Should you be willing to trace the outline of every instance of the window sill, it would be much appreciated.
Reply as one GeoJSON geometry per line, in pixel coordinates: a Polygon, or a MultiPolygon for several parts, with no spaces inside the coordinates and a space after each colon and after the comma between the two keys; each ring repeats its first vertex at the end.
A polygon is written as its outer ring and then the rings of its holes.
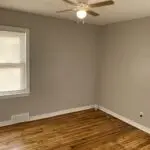
{"type": "Polygon", "coordinates": [[[21,97],[29,96],[30,95],[30,91],[28,90],[22,90],[24,91],[19,91],[7,92],[2,94],[1,92],[0,95],[0,100],[7,99],[11,99],[21,97]]]}

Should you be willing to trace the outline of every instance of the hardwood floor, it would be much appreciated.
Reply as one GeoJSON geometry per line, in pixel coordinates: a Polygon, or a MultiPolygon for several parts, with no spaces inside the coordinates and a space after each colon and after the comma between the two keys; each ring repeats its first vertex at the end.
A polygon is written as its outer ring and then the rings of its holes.
{"type": "Polygon", "coordinates": [[[100,111],[95,111],[92,109],[84,111],[69,114],[55,117],[43,120],[35,121],[33,122],[20,124],[6,127],[0,128],[0,150],[150,150],[150,135],[147,134],[127,124],[100,111]]]}

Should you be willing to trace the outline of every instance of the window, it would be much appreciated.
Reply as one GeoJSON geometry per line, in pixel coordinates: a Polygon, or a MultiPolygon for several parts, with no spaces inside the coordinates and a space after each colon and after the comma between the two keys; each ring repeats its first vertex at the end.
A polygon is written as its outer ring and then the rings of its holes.
{"type": "Polygon", "coordinates": [[[16,28],[17,27],[0,26],[0,98],[11,96],[24,95],[29,94],[29,42],[28,44],[29,37],[29,33],[28,29],[16,28]]]}

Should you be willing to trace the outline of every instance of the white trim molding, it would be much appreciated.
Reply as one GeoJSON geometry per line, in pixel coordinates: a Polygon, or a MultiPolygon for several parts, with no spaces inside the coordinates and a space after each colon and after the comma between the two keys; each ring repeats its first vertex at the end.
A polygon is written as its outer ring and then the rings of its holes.
{"type": "Polygon", "coordinates": [[[94,108],[95,105],[89,105],[87,106],[86,106],[74,108],[63,110],[62,110],[55,112],[45,114],[33,116],[30,117],[30,121],[33,121],[43,119],[57,116],[71,113],[80,111],[87,110],[93,108],[94,108]]]}
{"type": "Polygon", "coordinates": [[[0,127],[6,126],[13,125],[13,122],[10,120],[6,121],[0,122],[0,127]]]}
{"type": "MultiPolygon", "coordinates": [[[[88,105],[86,106],[85,106],[74,108],[62,110],[54,112],[43,114],[34,116],[30,116],[30,117],[29,121],[24,121],[27,122],[33,121],[37,120],[44,119],[57,116],[66,114],[76,112],[90,109],[95,108],[96,105],[88,105]]],[[[14,123],[12,120],[8,120],[6,121],[0,122],[0,127],[11,125],[16,124],[18,123],[14,123]]]]}
{"type": "Polygon", "coordinates": [[[29,29],[25,28],[17,27],[8,26],[0,25],[0,32],[1,36],[16,37],[16,36],[19,37],[20,41],[20,54],[21,52],[20,61],[22,62],[18,62],[14,63],[13,61],[9,62],[6,62],[0,63],[0,68],[8,68],[10,69],[15,68],[19,68],[21,71],[20,75],[21,77],[21,88],[17,90],[15,89],[13,89],[6,91],[5,90],[0,92],[0,99],[5,99],[17,97],[21,97],[28,96],[30,93],[30,64],[29,47],[30,49],[29,40],[30,33],[29,29]]]}
{"type": "MultiPolygon", "coordinates": [[[[94,108],[96,110],[100,110],[118,119],[123,121],[124,122],[125,122],[130,125],[135,127],[149,134],[150,134],[150,128],[146,127],[145,126],[138,123],[125,117],[114,112],[102,106],[100,106],[96,104],[94,105],[90,105],[74,108],[61,110],[59,111],[48,113],[34,116],[30,116],[29,122],[31,121],[35,121],[37,120],[49,118],[57,116],[66,114],[76,112],[90,109],[94,108]]],[[[0,122],[0,127],[16,124],[18,123],[14,123],[12,120],[8,120],[6,121],[0,122]]],[[[24,121],[27,122],[29,121],[24,121]]]]}
{"type": "Polygon", "coordinates": [[[102,106],[98,106],[99,110],[100,110],[118,119],[122,121],[127,123],[128,124],[141,130],[149,134],[150,134],[150,128],[146,127],[145,126],[138,123],[125,117],[114,112],[102,106]]]}

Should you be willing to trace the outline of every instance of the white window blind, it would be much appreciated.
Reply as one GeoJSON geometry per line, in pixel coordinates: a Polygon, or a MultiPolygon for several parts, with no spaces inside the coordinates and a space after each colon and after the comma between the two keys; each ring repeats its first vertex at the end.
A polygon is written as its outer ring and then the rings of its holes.
{"type": "Polygon", "coordinates": [[[29,61],[28,41],[29,35],[28,37],[29,31],[26,29],[16,28],[12,27],[0,26],[0,97],[7,96],[12,96],[17,95],[28,94],[29,92],[29,61]]]}

